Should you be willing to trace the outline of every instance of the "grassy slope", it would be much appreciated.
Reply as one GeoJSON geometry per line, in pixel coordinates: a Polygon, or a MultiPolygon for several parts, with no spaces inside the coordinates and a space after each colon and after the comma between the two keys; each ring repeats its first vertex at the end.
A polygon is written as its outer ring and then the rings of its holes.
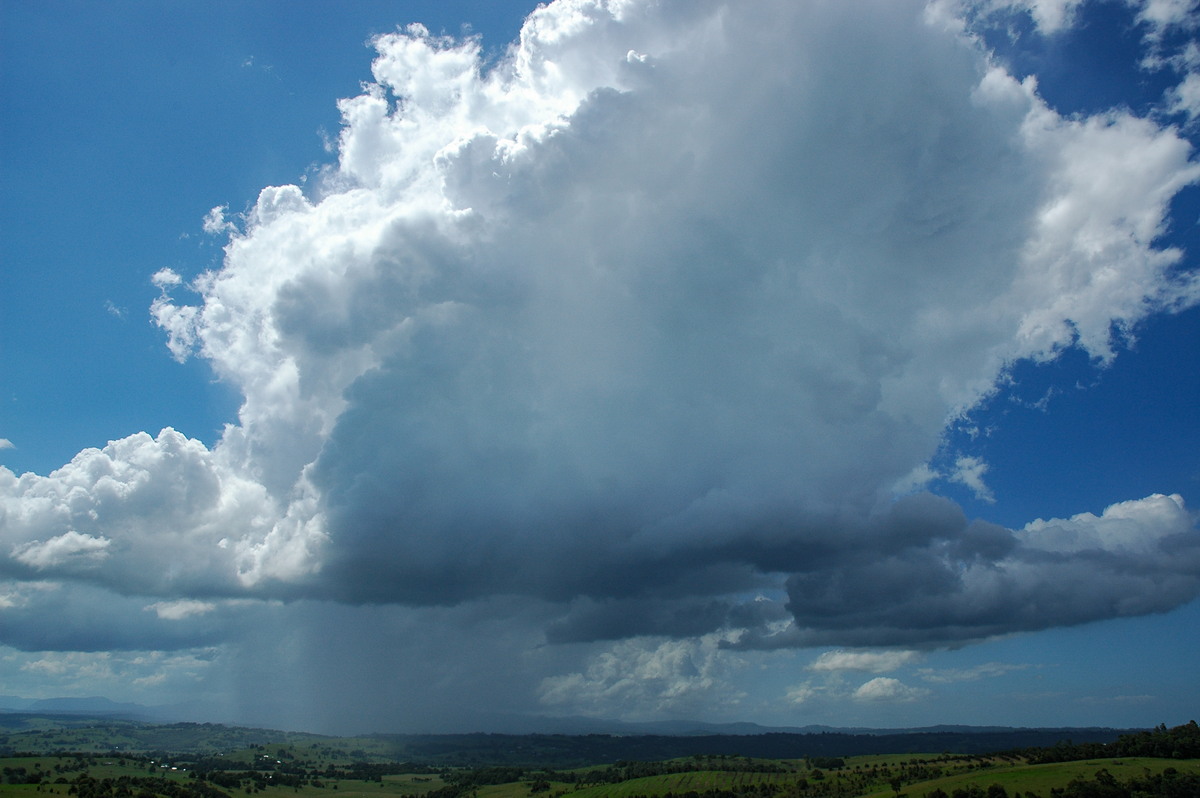
{"type": "MultiPolygon", "coordinates": [[[[736,792],[755,798],[761,793],[744,791],[762,784],[787,786],[801,778],[830,787],[841,785],[841,795],[886,798],[897,795],[887,782],[906,767],[937,766],[944,772],[937,778],[905,782],[900,794],[919,798],[938,787],[947,793],[972,784],[985,788],[998,782],[1013,797],[1029,792],[1048,798],[1052,788],[1063,787],[1076,778],[1090,779],[1102,768],[1121,781],[1170,768],[1186,773],[1200,773],[1200,759],[1186,760],[1140,758],[1100,759],[1034,766],[1012,759],[909,754],[848,757],[844,769],[828,769],[820,780],[797,759],[783,763],[798,772],[775,773],[729,770],[707,770],[651,776],[613,784],[580,785],[558,782],[534,795],[529,780],[477,788],[473,798],[625,798],[717,790],[736,792]]],[[[268,769],[278,759],[318,770],[355,761],[395,761],[396,742],[370,738],[348,739],[266,732],[256,738],[257,731],[183,726],[170,730],[182,750],[211,752],[232,771],[268,769]]],[[[0,798],[66,798],[70,785],[49,783],[61,778],[69,782],[84,772],[96,779],[155,775],[186,782],[192,777],[184,770],[171,770],[171,763],[156,762],[99,754],[87,761],[75,756],[40,756],[0,758],[0,767],[47,774],[46,785],[0,784],[0,798]]],[[[348,779],[320,779],[321,786],[269,787],[263,790],[227,789],[232,798],[397,798],[421,795],[446,785],[439,776],[427,773],[386,775],[380,780],[348,779]]],[[[26,728],[19,737],[23,743],[37,742],[44,750],[111,751],[126,729],[106,729],[104,735],[88,729],[26,728]]],[[[133,748],[139,731],[130,727],[128,744],[133,748]]],[[[737,765],[731,758],[725,766],[737,765]]]]}
{"type": "MultiPolygon", "coordinates": [[[[899,795],[920,797],[938,787],[947,793],[973,784],[985,789],[992,784],[1001,784],[1011,797],[1031,792],[1048,798],[1052,788],[1060,788],[1077,778],[1090,779],[1103,768],[1121,781],[1148,773],[1160,773],[1170,766],[1182,772],[1200,773],[1200,760],[1176,760],[1141,758],[1127,758],[1118,760],[1109,759],[1039,765],[1028,765],[1019,763],[995,764],[982,768],[967,769],[936,779],[904,784],[899,795]]],[[[599,785],[575,789],[573,785],[552,782],[550,792],[541,795],[563,794],[563,798],[629,798],[636,795],[659,796],[671,793],[678,795],[689,791],[726,790],[735,791],[744,785],[756,785],[760,783],[787,784],[796,780],[797,774],[779,774],[701,771],[697,772],[646,777],[609,785],[599,785]]],[[[527,782],[481,787],[477,793],[478,798],[530,798],[531,794],[527,782]]],[[[842,795],[869,798],[893,798],[897,793],[886,783],[877,782],[865,789],[847,791],[842,795]]],[[[854,764],[864,764],[858,757],[847,760],[848,769],[841,772],[847,786],[854,764]]],[[[825,782],[832,784],[838,779],[838,771],[826,771],[825,782]]],[[[876,763],[889,761],[885,758],[871,757],[876,763]]]]}
{"type": "MultiPolygon", "coordinates": [[[[1200,773],[1200,760],[1179,760],[1144,758],[1136,758],[1090,760],[1040,765],[1017,764],[950,776],[906,786],[902,790],[901,795],[919,796],[938,788],[949,794],[955,789],[974,784],[984,788],[997,783],[1003,786],[1010,796],[1030,792],[1049,797],[1051,788],[1062,788],[1075,779],[1092,779],[1099,770],[1105,769],[1120,781],[1150,773],[1160,773],[1170,766],[1182,772],[1200,773]]],[[[872,798],[887,798],[896,794],[889,788],[863,794],[872,798]]]]}

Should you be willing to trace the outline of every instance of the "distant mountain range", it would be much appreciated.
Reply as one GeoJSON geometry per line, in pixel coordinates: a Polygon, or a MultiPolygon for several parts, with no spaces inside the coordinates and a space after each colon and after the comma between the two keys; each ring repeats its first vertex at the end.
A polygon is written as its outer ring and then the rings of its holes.
{"type": "Polygon", "coordinates": [[[825,725],[785,726],[766,726],[750,722],[717,723],[694,720],[676,720],[645,722],[632,722],[584,717],[561,717],[506,715],[491,715],[480,718],[482,730],[505,734],[564,734],[568,735],[589,734],[684,736],[706,736],[710,735],[741,736],[772,734],[815,734],[830,733],[860,735],[883,735],[926,733],[982,733],[1012,731],[1014,727],[992,726],[940,725],[926,727],[885,729],[861,727],[836,727],[825,725]]]}
{"type": "MultiPolygon", "coordinates": [[[[748,722],[716,723],[693,720],[678,720],[647,722],[632,722],[584,717],[562,717],[493,714],[479,716],[475,731],[511,735],[647,735],[668,737],[703,736],[747,736],[773,734],[829,734],[883,736],[906,734],[984,734],[1030,730],[1026,727],[951,725],[887,729],[817,725],[775,727],[748,722]]],[[[149,723],[210,722],[237,725],[235,720],[213,716],[211,707],[198,702],[155,706],[118,702],[100,696],[35,699],[0,695],[0,713],[14,713],[130,720],[149,723]]],[[[1112,729],[1064,727],[1039,729],[1043,732],[1112,732],[1112,729]]]]}
{"type": "Polygon", "coordinates": [[[217,720],[211,717],[204,717],[205,709],[199,702],[170,705],[148,706],[135,703],[115,702],[107,698],[98,696],[82,697],[62,697],[43,699],[31,699],[14,696],[0,695],[0,713],[14,713],[81,716],[114,719],[133,720],[152,723],[164,723],[194,721],[200,722],[217,720]]]}

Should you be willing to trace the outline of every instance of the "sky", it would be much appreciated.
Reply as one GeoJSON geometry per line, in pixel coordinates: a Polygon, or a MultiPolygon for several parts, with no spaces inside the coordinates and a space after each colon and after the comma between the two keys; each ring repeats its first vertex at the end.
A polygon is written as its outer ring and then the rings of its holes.
{"type": "Polygon", "coordinates": [[[1139,727],[1183,723],[1200,713],[1194,663],[1200,659],[1200,160],[1200,10],[1194,0],[760,0],[565,0],[534,2],[10,2],[0,4],[0,170],[0,697],[98,696],[148,705],[186,705],[192,719],[327,732],[498,730],[518,716],[890,727],[942,724],[1139,727]]]}

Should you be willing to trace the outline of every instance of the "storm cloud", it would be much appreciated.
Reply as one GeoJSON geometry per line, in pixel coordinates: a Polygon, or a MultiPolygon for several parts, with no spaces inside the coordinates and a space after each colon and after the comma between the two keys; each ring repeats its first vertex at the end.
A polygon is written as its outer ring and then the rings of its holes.
{"type": "MultiPolygon", "coordinates": [[[[33,627],[4,641],[27,650],[198,646],[245,634],[239,608],[296,600],[330,615],[400,606],[406,619],[473,608],[525,623],[512,646],[665,637],[636,667],[691,656],[693,695],[704,697],[714,650],[820,645],[928,647],[1173,608],[1200,594],[1200,536],[1180,497],[1156,495],[1012,530],[979,520],[923,489],[947,425],[990,395],[1015,361],[1049,359],[1075,345],[1102,362],[1117,356],[1113,333],[1200,299],[1196,275],[1177,269],[1180,252],[1156,247],[1172,197],[1200,177],[1189,146],[1175,131],[1125,111],[1065,119],[996,63],[943,2],[615,2],[560,0],[532,13],[518,41],[496,63],[484,64],[479,41],[437,37],[416,24],[375,40],[374,82],[342,102],[338,160],[313,186],[266,187],[229,236],[222,265],[189,284],[163,270],[152,312],[176,358],[200,357],[244,398],[237,419],[212,449],[171,429],[88,450],[48,477],[0,470],[4,539],[0,572],[15,585],[59,582],[67,588],[24,592],[3,611],[36,613],[100,590],[140,607],[138,634],[95,623],[72,644],[72,626],[40,640],[33,627]]],[[[613,698],[616,660],[546,680],[543,703],[569,707],[613,698]]],[[[918,695],[891,678],[863,685],[861,699],[918,695]]],[[[223,235],[234,216],[215,208],[213,230],[223,235]]]]}

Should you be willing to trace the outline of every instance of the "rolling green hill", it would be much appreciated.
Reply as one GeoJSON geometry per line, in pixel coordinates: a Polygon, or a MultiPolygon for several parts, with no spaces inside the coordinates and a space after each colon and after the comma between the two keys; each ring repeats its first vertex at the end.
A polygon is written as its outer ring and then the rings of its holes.
{"type": "MultiPolygon", "coordinates": [[[[669,758],[634,757],[611,762],[612,738],[484,735],[429,738],[385,737],[339,738],[200,724],[147,725],[124,721],[84,722],[31,717],[9,725],[0,739],[0,798],[245,798],[552,798],[850,798],[854,796],[918,796],[924,798],[1195,798],[1200,795],[1200,729],[1194,724],[1123,735],[1108,743],[1057,741],[1053,746],[999,750],[987,754],[908,751],[862,755],[838,754],[829,745],[851,735],[818,735],[832,752],[776,757],[700,752],[669,758]],[[563,767],[562,761],[583,757],[590,749],[596,756],[587,764],[563,767]],[[518,750],[527,762],[512,764],[518,750]]],[[[658,738],[620,738],[621,751],[660,750],[658,738]]],[[[701,748],[718,746],[721,736],[684,739],[701,748]]]]}

